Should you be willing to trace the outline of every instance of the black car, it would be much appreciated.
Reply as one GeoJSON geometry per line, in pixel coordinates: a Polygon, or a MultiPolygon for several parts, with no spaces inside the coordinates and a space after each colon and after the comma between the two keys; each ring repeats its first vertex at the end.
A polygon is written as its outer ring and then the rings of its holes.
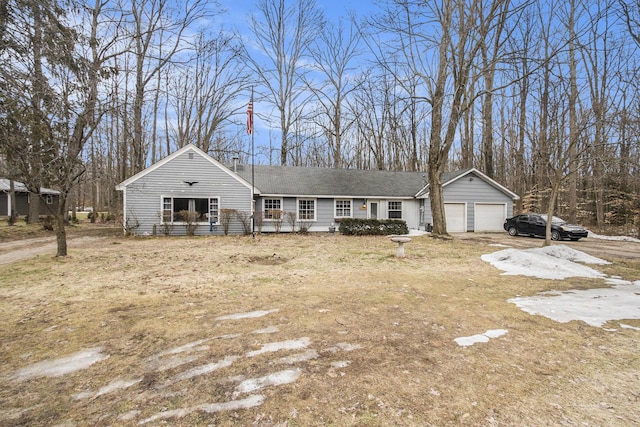
{"type": "MultiPolygon", "coordinates": [[[[512,236],[522,235],[537,236],[545,236],[546,230],[546,223],[547,215],[541,214],[522,214],[507,219],[504,225],[504,229],[512,236]]],[[[583,227],[576,225],[569,224],[563,220],[554,216],[551,223],[551,240],[557,240],[570,239],[574,241],[587,237],[588,233],[583,227]]]]}

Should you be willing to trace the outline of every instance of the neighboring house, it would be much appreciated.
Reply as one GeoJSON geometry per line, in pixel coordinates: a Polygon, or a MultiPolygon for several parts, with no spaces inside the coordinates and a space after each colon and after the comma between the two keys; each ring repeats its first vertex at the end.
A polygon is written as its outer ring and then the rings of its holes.
{"type": "MultiPolygon", "coordinates": [[[[429,192],[425,173],[254,165],[235,165],[228,167],[218,162],[196,147],[190,144],[116,186],[124,195],[124,220],[128,229],[138,234],[169,231],[173,234],[186,234],[186,227],[180,212],[188,210],[197,212],[199,225],[195,234],[222,234],[220,223],[220,209],[231,209],[250,214],[254,196],[256,215],[262,215],[262,232],[291,231],[289,217],[295,218],[295,228],[305,227],[312,231],[326,231],[338,226],[341,218],[403,219],[410,229],[426,229],[431,223],[429,192]]],[[[443,192],[449,232],[482,231],[501,231],[505,219],[513,214],[513,201],[518,199],[517,195],[475,169],[445,175],[443,192]]],[[[243,229],[239,221],[232,221],[229,232],[233,234],[243,233],[243,229]]]]}
{"type": "MultiPolygon", "coordinates": [[[[44,188],[40,188],[40,202],[39,211],[40,215],[51,215],[55,214],[58,208],[59,198],[59,191],[44,188]]],[[[33,194],[29,192],[25,184],[14,180],[14,187],[16,206],[14,207],[18,214],[25,217],[29,212],[29,204],[33,194]]],[[[10,216],[12,211],[10,192],[10,183],[9,179],[0,178],[0,216],[10,216]]]]}

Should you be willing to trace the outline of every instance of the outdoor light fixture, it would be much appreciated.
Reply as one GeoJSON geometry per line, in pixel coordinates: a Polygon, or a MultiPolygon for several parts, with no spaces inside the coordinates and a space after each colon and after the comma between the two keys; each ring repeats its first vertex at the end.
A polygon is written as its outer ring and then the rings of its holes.
{"type": "Polygon", "coordinates": [[[367,208],[366,202],[367,203],[366,199],[364,199],[362,204],[361,209],[363,209],[363,210],[367,208]]]}

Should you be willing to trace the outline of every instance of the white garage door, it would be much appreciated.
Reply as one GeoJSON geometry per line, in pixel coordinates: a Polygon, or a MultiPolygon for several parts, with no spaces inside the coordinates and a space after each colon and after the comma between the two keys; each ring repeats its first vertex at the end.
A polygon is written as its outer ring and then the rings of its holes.
{"type": "Polygon", "coordinates": [[[475,212],[474,231],[478,232],[495,231],[504,231],[503,226],[505,220],[506,210],[506,204],[481,204],[479,203],[475,205],[475,212]]]}
{"type": "Polygon", "coordinates": [[[465,209],[466,205],[463,203],[445,203],[444,208],[445,208],[445,212],[447,228],[447,232],[466,232],[465,220],[466,216],[465,213],[465,209]]]}

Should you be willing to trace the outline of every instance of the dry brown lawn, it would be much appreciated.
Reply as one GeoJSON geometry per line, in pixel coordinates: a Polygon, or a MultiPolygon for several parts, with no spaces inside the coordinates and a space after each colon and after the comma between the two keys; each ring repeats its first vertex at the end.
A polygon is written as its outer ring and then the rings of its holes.
{"type": "MultiPolygon", "coordinates": [[[[479,256],[497,250],[478,240],[415,238],[406,247],[407,258],[395,257],[396,246],[384,237],[348,237],[337,235],[269,235],[255,237],[161,238],[106,238],[63,259],[45,256],[0,267],[0,425],[57,426],[169,425],[186,426],[391,426],[469,425],[500,426],[627,426],[640,424],[640,332],[611,322],[602,329],[576,321],[563,324],[524,312],[506,301],[518,295],[533,295],[541,291],[604,286],[602,280],[575,279],[555,281],[503,275],[479,256]],[[86,368],[55,377],[25,369],[94,348],[101,358],[86,368]],[[507,335],[468,347],[459,347],[453,339],[482,333],[490,329],[507,329],[507,335]],[[261,317],[219,317],[265,310],[261,317]]],[[[597,269],[632,280],[640,279],[638,262],[609,260],[615,263],[597,269]]],[[[639,320],[624,320],[628,324],[640,328],[639,320]]]]}

